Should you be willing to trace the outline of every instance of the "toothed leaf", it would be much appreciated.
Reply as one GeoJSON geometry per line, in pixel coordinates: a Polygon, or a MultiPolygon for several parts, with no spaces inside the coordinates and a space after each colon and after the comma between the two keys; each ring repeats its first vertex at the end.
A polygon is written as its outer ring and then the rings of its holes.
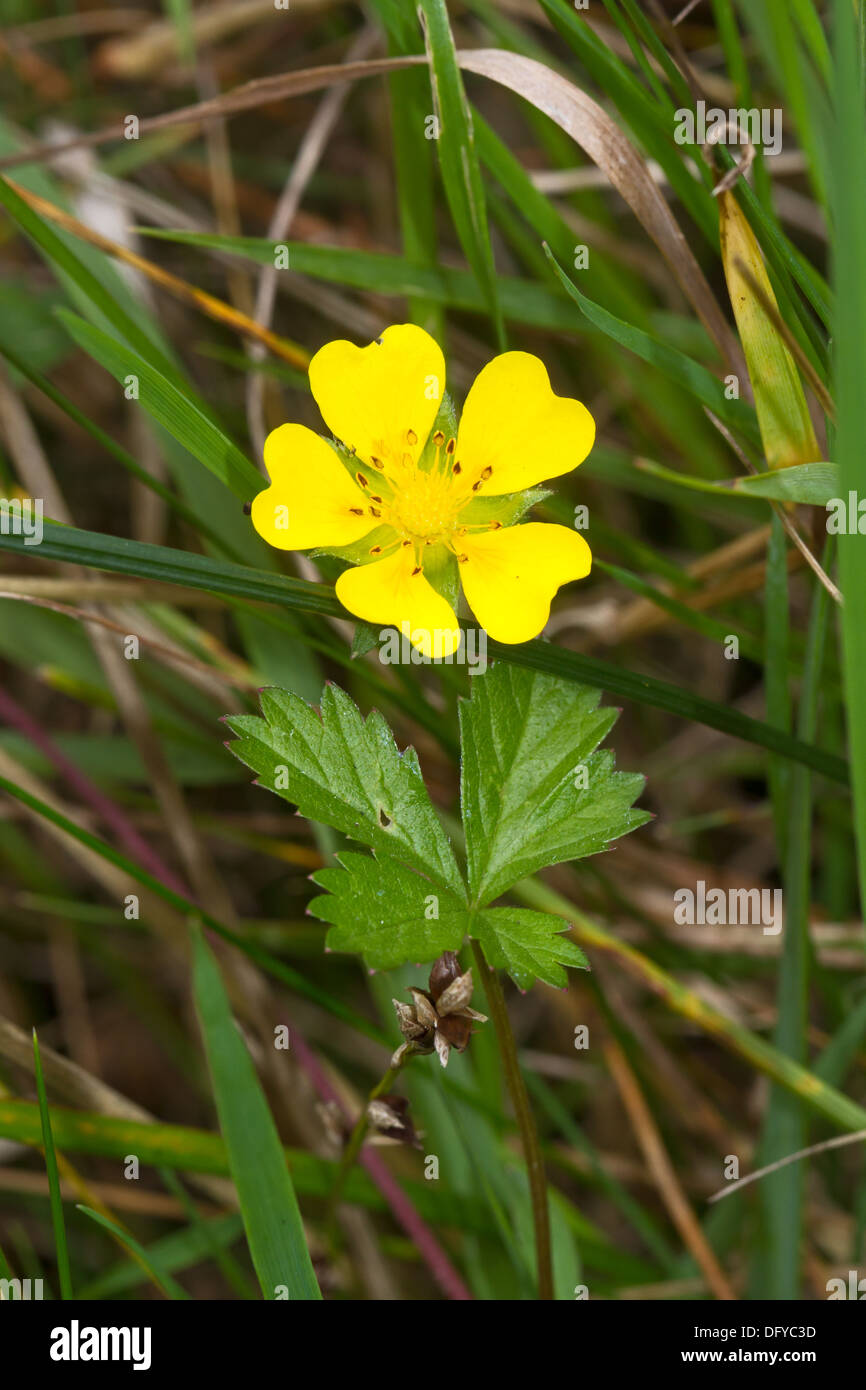
{"type": "Polygon", "coordinates": [[[519,880],[546,866],[593,854],[646,821],[649,815],[631,806],[643,787],[643,777],[613,771],[613,754],[596,750],[616,720],[616,710],[598,707],[599,691],[522,668],[497,662],[484,676],[473,679],[471,700],[462,704],[460,721],[462,750],[461,799],[472,900],[481,907],[500,896],[519,880]]]}
{"type": "Polygon", "coordinates": [[[484,909],[476,913],[471,934],[480,940],[489,964],[505,969],[520,988],[528,989],[537,978],[555,986],[565,986],[567,982],[566,965],[575,968],[589,968],[583,951],[568,937],[562,934],[569,926],[564,920],[551,914],[519,908],[503,907],[484,909]]]}
{"type": "Polygon", "coordinates": [[[325,823],[387,856],[399,859],[426,875],[431,882],[462,898],[466,891],[455,857],[428,795],[414,749],[398,750],[386,721],[375,711],[365,720],[352,700],[339,688],[329,684],[323,693],[320,713],[297,695],[277,689],[263,690],[261,698],[262,717],[241,715],[226,721],[238,739],[229,746],[239,759],[257,772],[259,783],[296,805],[303,816],[325,823]]]}
{"type": "Polygon", "coordinates": [[[329,867],[316,871],[312,880],[328,892],[311,900],[310,910],[317,918],[332,924],[326,940],[329,950],[361,953],[369,968],[390,969],[409,962],[423,963],[433,960],[445,950],[458,950],[469,928],[470,919],[464,901],[448,892],[435,890],[431,882],[391,859],[348,852],[338,855],[339,868],[329,867]]]}

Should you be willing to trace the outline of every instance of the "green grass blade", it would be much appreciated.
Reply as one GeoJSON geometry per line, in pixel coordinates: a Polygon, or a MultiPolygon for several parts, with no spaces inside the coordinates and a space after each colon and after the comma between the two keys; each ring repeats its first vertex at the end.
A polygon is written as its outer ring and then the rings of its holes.
{"type": "Polygon", "coordinates": [[[105,1216],[82,1204],[77,1204],[76,1208],[112,1234],[119,1241],[136,1256],[160,1289],[172,1300],[186,1300],[190,1297],[175,1279],[165,1271],[160,1269],[142,1245],[127,1231],[105,1216]]]}
{"type": "MultiPolygon", "coordinates": [[[[863,256],[866,245],[866,130],[863,123],[864,87],[859,40],[850,4],[837,0],[834,9],[835,89],[837,106],[837,131],[833,142],[832,201],[837,238],[835,268],[837,299],[834,335],[838,416],[835,450],[842,481],[842,497],[852,491],[863,496],[863,442],[866,437],[866,333],[866,276],[863,272],[863,256]]],[[[845,602],[843,607],[844,671],[851,752],[861,903],[866,905],[866,703],[862,697],[866,678],[866,549],[861,534],[839,535],[839,569],[845,602]]]]}
{"type": "MultiPolygon", "coordinates": [[[[812,791],[810,773],[800,766],[792,771],[787,788],[788,812],[784,859],[784,929],[774,1042],[777,1048],[803,1065],[807,1058],[810,921],[812,791]]],[[[797,1163],[767,1177],[761,1184],[761,1200],[769,1237],[765,1249],[759,1250],[754,1297],[789,1301],[800,1297],[800,1252],[804,1226],[805,1164],[797,1163]]],[[[816,729],[828,616],[829,597],[823,585],[815,586],[798,720],[800,736],[813,737],[816,729]]],[[[788,1091],[775,1088],[765,1114],[760,1164],[770,1164],[805,1147],[808,1141],[802,1103],[788,1091]]]]}
{"type": "Polygon", "coordinates": [[[177,380],[176,369],[160,348],[123,308],[102,284],[99,279],[70,249],[52,227],[35,213],[6,180],[0,177],[0,203],[14,219],[28,237],[56,268],[71,280],[91,303],[99,316],[109,324],[133,347],[166,374],[177,380]]]}
{"type": "Polygon", "coordinates": [[[91,325],[70,311],[58,310],[58,315],[76,343],[105,368],[121,385],[135,377],[138,402],[180,443],[245,502],[261,490],[263,479],[260,473],[212,419],[170,380],[130,347],[91,325]]]}
{"type": "Polygon", "coordinates": [[[62,1300],[73,1299],[73,1292],[58,1167],[36,1030],[33,1029],[34,1065],[46,1168],[49,1188],[52,1223],[54,1233],[57,1265],[62,1300]]]}
{"type": "Polygon", "coordinates": [[[760,443],[754,412],[744,401],[727,399],[722,382],[707,369],[686,355],[637,328],[620,320],[582,294],[566,275],[548,249],[548,256],[558,277],[569,296],[577,303],[587,319],[619,345],[627,348],[689,391],[723,420],[754,443],[760,443]]]}
{"type": "MultiPolygon", "coordinates": [[[[430,299],[448,307],[485,315],[488,311],[487,302],[474,274],[450,267],[415,264],[403,257],[379,252],[363,252],[348,248],[286,241],[291,269],[330,282],[366,291],[374,283],[378,295],[430,299]]],[[[519,277],[497,276],[497,291],[501,309],[507,319],[530,326],[572,333],[576,317],[566,298],[541,285],[519,277]]],[[[142,232],[160,239],[242,256],[261,265],[274,265],[274,243],[269,239],[141,228],[142,232]]]]}
{"type": "Polygon", "coordinates": [[[310,1259],[295,1193],[276,1128],[248,1052],[232,1015],[219,968],[204,939],[200,928],[193,932],[193,979],[195,1000],[209,1062],[220,1125],[227,1147],[231,1172],[238,1194],[250,1253],[265,1299],[275,1299],[284,1287],[290,1299],[308,1301],[322,1298],[310,1259]]]}
{"type": "Polygon", "coordinates": [[[61,813],[8,780],[0,776],[0,788],[30,807],[77,840],[123,870],[133,879],[156,894],[188,918],[203,922],[210,929],[248,956],[273,976],[348,1024],[380,1043],[384,1041],[384,1035],[363,1017],[254,943],[233,932],[187,899],[183,898],[118,851],[94,835],[76,825],[61,813]]]}
{"type": "Polygon", "coordinates": [[[501,348],[505,345],[501,310],[499,305],[496,274],[488,231],[484,191],[475,150],[472,118],[456,59],[445,0],[420,0],[420,11],[424,19],[435,111],[439,121],[437,145],[443,182],[455,228],[468,261],[472,267],[492,318],[497,339],[501,348]]]}
{"type": "MultiPolygon", "coordinates": [[[[308,611],[340,616],[345,614],[330,587],[287,578],[185,552],[45,523],[38,556],[86,564],[94,568],[183,584],[213,592],[272,602],[308,611]]],[[[847,782],[847,768],[843,759],[730,707],[711,701],[675,685],[537,640],[513,647],[488,640],[489,656],[587,684],[715,729],[799,762],[836,781],[847,782]]],[[[0,535],[0,548],[33,557],[22,537],[0,535]]]]}

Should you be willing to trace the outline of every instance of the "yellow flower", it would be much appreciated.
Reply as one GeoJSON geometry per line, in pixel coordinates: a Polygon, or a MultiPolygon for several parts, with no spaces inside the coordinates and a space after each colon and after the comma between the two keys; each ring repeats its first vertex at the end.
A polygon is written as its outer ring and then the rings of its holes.
{"type": "Polygon", "coordinates": [[[512,524],[533,500],[520,496],[543,480],[566,473],[583,461],[594,443],[594,421],[582,403],[554,395],[542,361],[525,352],[506,352],[485,365],[469,391],[457,431],[445,390],[445,362],[437,342],[414,325],[396,325],[365,348],[340,340],[325,345],[309,363],[310,388],[337,445],[298,424],[283,424],[268,436],[263,454],[271,485],[252,502],[252,521],[260,536],[278,548],[329,550],[355,561],[337,580],[336,593],[342,604],[360,619],[401,629],[425,656],[445,657],[457,650],[460,634],[455,613],[458,573],[467,602],[481,626],[498,642],[521,643],[539,634],[548,619],[552,597],[562,584],[587,576],[592,560],[583,537],[565,526],[536,523],[512,524]]]}

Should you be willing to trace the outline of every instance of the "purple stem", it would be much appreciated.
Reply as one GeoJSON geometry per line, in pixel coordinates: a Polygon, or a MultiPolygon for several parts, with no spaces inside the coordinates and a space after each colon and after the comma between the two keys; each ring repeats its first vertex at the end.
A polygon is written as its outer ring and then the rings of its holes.
{"type": "Polygon", "coordinates": [[[118,804],[100,790],[62,751],[42,729],[36,720],[6,692],[0,690],[0,718],[23,733],[54,765],[85,802],[89,804],[103,822],[139,863],[174,892],[182,896],[190,896],[186,886],[161,859],[128,818],[118,804]]]}
{"type": "MultiPolygon", "coordinates": [[[[63,775],[85,803],[91,807],[133,858],[166,886],[180,896],[193,900],[188,888],[143,837],[116,802],[101,791],[44,732],[36,720],[6,692],[0,689],[0,718],[26,736],[63,775]]],[[[379,1155],[366,1148],[361,1151],[360,1160],[387,1201],[396,1219],[416,1245],[443,1291],[453,1300],[466,1301],[472,1297],[430,1229],[415,1210],[379,1155]]],[[[291,1035],[298,1058],[322,1100],[336,1102],[346,1116],[351,1119],[346,1107],[331,1085],[316,1056],[295,1027],[291,1024],[291,1035]]]]}

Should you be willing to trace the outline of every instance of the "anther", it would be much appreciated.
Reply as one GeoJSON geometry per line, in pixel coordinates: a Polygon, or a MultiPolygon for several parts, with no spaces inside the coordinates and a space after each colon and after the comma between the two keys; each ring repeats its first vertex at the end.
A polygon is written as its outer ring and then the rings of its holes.
{"type": "Polygon", "coordinates": [[[356,475],[356,479],[360,486],[366,488],[369,486],[369,482],[365,476],[359,472],[356,475]]]}
{"type": "Polygon", "coordinates": [[[489,523],[489,529],[494,530],[501,529],[502,525],[502,522],[498,520],[494,520],[489,523]]]}
{"type": "Polygon", "coordinates": [[[364,512],[362,508],[350,508],[349,510],[351,514],[358,516],[363,516],[364,512]]]}
{"type": "Polygon", "coordinates": [[[456,446],[456,440],[454,437],[450,437],[446,445],[446,453],[453,456],[456,446]]]}
{"type": "Polygon", "coordinates": [[[408,539],[404,539],[401,543],[403,547],[411,546],[412,542],[408,539]]]}
{"type": "Polygon", "coordinates": [[[418,438],[416,432],[411,428],[406,431],[406,438],[408,443],[413,446],[418,442],[418,438]]]}
{"type": "Polygon", "coordinates": [[[371,494],[371,501],[380,504],[383,502],[383,498],[380,496],[371,494]]]}
{"type": "Polygon", "coordinates": [[[487,466],[480,475],[481,480],[485,481],[489,479],[493,471],[491,466],[487,466]]]}
{"type": "Polygon", "coordinates": [[[383,548],[380,544],[372,548],[371,548],[369,553],[372,555],[380,554],[383,548]]]}
{"type": "Polygon", "coordinates": [[[482,484],[482,480],[480,479],[472,485],[472,490],[473,492],[477,491],[481,488],[482,484]]]}
{"type": "Polygon", "coordinates": [[[350,456],[353,457],[355,456],[357,451],[355,446],[349,446],[348,451],[350,456]]]}
{"type": "Polygon", "coordinates": [[[445,435],[441,430],[437,430],[433,436],[433,442],[436,447],[441,447],[445,440],[445,435]]]}
{"type": "Polygon", "coordinates": [[[465,554],[458,555],[457,558],[459,563],[465,563],[468,559],[468,555],[464,553],[465,554]]]}
{"type": "Polygon", "coordinates": [[[373,466],[380,471],[384,469],[384,465],[380,459],[374,456],[371,456],[370,461],[373,466]]]}
{"type": "Polygon", "coordinates": [[[381,511],[374,507],[370,507],[370,514],[378,519],[381,515],[381,511]]]}
{"type": "Polygon", "coordinates": [[[412,572],[412,577],[416,576],[422,573],[422,566],[416,566],[412,572]]]}
{"type": "Polygon", "coordinates": [[[455,461],[452,471],[453,475],[459,475],[462,471],[462,466],[459,461],[455,461]]]}

